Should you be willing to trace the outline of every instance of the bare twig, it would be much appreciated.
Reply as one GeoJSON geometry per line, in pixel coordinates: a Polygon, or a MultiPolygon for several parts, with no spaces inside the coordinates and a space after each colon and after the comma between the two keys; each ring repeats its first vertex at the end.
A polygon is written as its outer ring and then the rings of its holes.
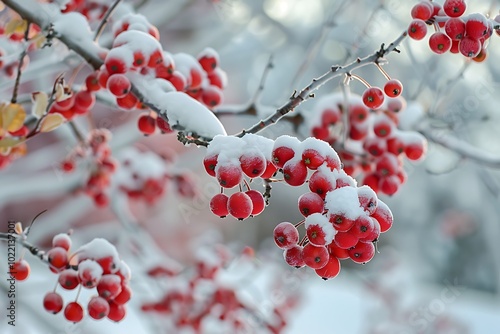
{"type": "Polygon", "coordinates": [[[294,92],[287,103],[280,107],[276,112],[265,119],[259,122],[250,128],[234,135],[238,137],[241,137],[248,133],[256,133],[262,130],[268,126],[277,122],[284,116],[293,110],[303,102],[314,96],[312,93],[326,83],[336,77],[349,73],[354,70],[376,62],[392,51],[399,52],[396,47],[407,37],[407,32],[405,31],[393,42],[386,48],[382,45],[380,49],[374,53],[362,59],[359,58],[353,62],[343,67],[339,66],[332,66],[330,70],[318,78],[312,80],[312,82],[298,93],[294,92]]]}
{"type": "Polygon", "coordinates": [[[108,22],[110,17],[113,13],[121,1],[122,0],[115,0],[113,4],[109,7],[96,30],[94,37],[94,41],[97,42],[108,22]]]}
{"type": "MultiPolygon", "coordinates": [[[[13,90],[11,101],[11,103],[16,103],[17,101],[18,91],[22,72],[22,68],[24,64],[24,59],[27,54],[28,45],[26,44],[23,48],[23,49],[19,57],[17,71],[17,73],[13,90]]],[[[24,37],[25,42],[27,42],[29,38],[28,36],[29,34],[30,24],[28,21],[25,32],[24,37]]]]}

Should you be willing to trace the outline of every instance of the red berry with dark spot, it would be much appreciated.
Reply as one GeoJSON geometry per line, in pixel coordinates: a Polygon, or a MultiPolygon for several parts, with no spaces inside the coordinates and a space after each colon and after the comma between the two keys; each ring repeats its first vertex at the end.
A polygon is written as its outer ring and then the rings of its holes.
{"type": "Polygon", "coordinates": [[[363,92],[362,98],[365,105],[366,106],[371,109],[377,109],[381,107],[384,101],[384,94],[382,90],[380,88],[376,87],[370,87],[363,92]]]}
{"type": "Polygon", "coordinates": [[[79,322],[83,319],[84,311],[82,307],[79,303],[75,302],[71,302],[65,306],[64,315],[67,320],[75,323],[79,322]]]}
{"type": "Polygon", "coordinates": [[[401,82],[399,80],[395,79],[390,79],[392,80],[387,81],[385,85],[384,86],[384,91],[386,95],[393,98],[397,97],[401,94],[403,90],[403,86],[401,82]]]}
{"type": "Polygon", "coordinates": [[[243,220],[247,218],[251,215],[253,208],[252,200],[248,195],[242,192],[238,192],[233,194],[229,197],[228,204],[228,210],[231,215],[239,220],[243,220]]]}
{"type": "Polygon", "coordinates": [[[223,193],[219,193],[214,196],[211,200],[209,205],[212,212],[213,213],[221,218],[222,218],[226,217],[229,213],[228,208],[228,203],[229,197],[223,193]]]}
{"type": "Polygon", "coordinates": [[[297,228],[292,224],[288,222],[282,222],[275,227],[273,233],[274,240],[277,246],[282,249],[288,249],[296,246],[299,240],[299,234],[297,228]]]}
{"type": "Polygon", "coordinates": [[[61,296],[58,293],[54,292],[49,292],[44,296],[43,303],[45,310],[53,314],[57,314],[58,313],[62,310],[63,306],[63,300],[61,296]]]}
{"type": "Polygon", "coordinates": [[[324,246],[315,246],[309,243],[303,249],[302,253],[305,265],[313,269],[319,269],[324,267],[328,262],[329,258],[328,249],[324,246]]]}

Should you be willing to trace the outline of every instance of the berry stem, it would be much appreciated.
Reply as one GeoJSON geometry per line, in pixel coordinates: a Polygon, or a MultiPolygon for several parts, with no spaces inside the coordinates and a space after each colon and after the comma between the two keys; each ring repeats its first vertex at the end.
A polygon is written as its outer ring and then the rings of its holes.
{"type": "Polygon", "coordinates": [[[308,235],[304,235],[304,236],[299,243],[300,246],[305,246],[308,242],[309,244],[309,240],[307,236],[308,235]]]}
{"type": "Polygon", "coordinates": [[[359,76],[355,74],[352,74],[348,73],[350,74],[346,74],[353,79],[355,79],[361,82],[365,86],[367,87],[365,88],[371,88],[371,86],[366,80],[359,76]]]}
{"type": "Polygon", "coordinates": [[[305,219],[295,224],[294,226],[297,228],[304,224],[305,223],[305,219]]]}
{"type": "MultiPolygon", "coordinates": [[[[248,191],[252,189],[250,187],[249,184],[246,179],[243,179],[243,181],[248,191]]],[[[241,189],[241,186],[240,187],[241,189]]]]}
{"type": "Polygon", "coordinates": [[[342,130],[342,140],[341,144],[343,148],[344,147],[349,135],[350,124],[349,123],[349,115],[350,103],[349,105],[350,97],[350,88],[349,84],[351,79],[352,79],[351,75],[347,74],[346,75],[341,86],[344,101],[343,102],[343,108],[342,119],[343,123],[342,130]]]}
{"type": "Polygon", "coordinates": [[[388,81],[392,79],[391,78],[389,75],[383,68],[379,63],[375,63],[375,65],[388,81]]]}

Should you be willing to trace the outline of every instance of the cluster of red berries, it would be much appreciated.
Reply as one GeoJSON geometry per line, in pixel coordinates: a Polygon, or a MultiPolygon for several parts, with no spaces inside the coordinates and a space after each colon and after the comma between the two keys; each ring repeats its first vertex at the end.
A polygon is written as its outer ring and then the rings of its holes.
{"type": "Polygon", "coordinates": [[[121,162],[121,167],[114,176],[114,181],[119,189],[127,194],[129,198],[136,200],[143,200],[149,204],[154,204],[163,196],[166,190],[169,179],[174,178],[167,173],[167,166],[165,161],[155,153],[150,151],[143,152],[134,148],[130,148],[121,152],[120,160],[121,162]]]}
{"type": "MultiPolygon", "coordinates": [[[[91,0],[68,0],[65,5],[64,8],[60,8],[62,13],[74,12],[78,12],[85,16],[89,22],[94,22],[102,20],[109,7],[109,3],[105,1],[91,0]]],[[[53,0],[50,1],[53,2],[53,0]]]]}
{"type": "Polygon", "coordinates": [[[96,99],[95,94],[92,89],[86,88],[81,90],[75,93],[71,91],[67,94],[64,99],[59,100],[52,104],[49,110],[49,113],[58,113],[62,115],[68,121],[72,119],[78,115],[85,115],[91,110],[95,103],[96,99]]]}
{"type": "Polygon", "coordinates": [[[357,187],[354,179],[340,173],[336,170],[331,170],[325,166],[321,166],[311,177],[309,181],[310,192],[303,194],[298,201],[299,212],[306,218],[297,224],[283,222],[277,225],[274,230],[274,239],[277,246],[284,250],[285,261],[291,266],[299,268],[305,266],[315,270],[316,274],[326,280],[337,276],[340,271],[340,260],[350,259],[357,263],[365,264],[371,260],[375,253],[375,244],[378,240],[380,233],[386,232],[392,226],[393,216],[387,205],[378,199],[374,191],[368,186],[357,187]],[[300,225],[305,225],[305,236],[300,240],[298,229],[300,225]]]}
{"type": "Polygon", "coordinates": [[[68,173],[76,169],[77,160],[90,159],[92,164],[91,172],[86,182],[81,191],[92,198],[97,206],[103,207],[108,205],[109,198],[105,191],[109,187],[112,174],[117,170],[118,163],[111,155],[111,150],[109,146],[109,142],[111,138],[111,132],[106,129],[97,129],[90,132],[85,142],[79,143],[60,165],[61,170],[68,173]]]}
{"type": "MultiPolygon", "coordinates": [[[[348,114],[349,130],[346,143],[338,150],[344,164],[344,171],[353,177],[357,177],[363,174],[363,184],[369,185],[375,192],[393,195],[406,180],[406,174],[403,168],[403,156],[413,161],[421,159],[426,151],[426,139],[418,133],[413,131],[405,131],[398,129],[400,114],[406,109],[406,103],[402,97],[387,99],[385,104],[376,111],[367,108],[361,97],[353,94],[350,98],[348,114]]],[[[329,143],[335,147],[340,138],[339,128],[343,128],[344,110],[344,97],[340,94],[331,94],[319,100],[314,110],[314,116],[310,118],[310,126],[312,135],[329,143]]]]}
{"type": "MultiPolygon", "coordinates": [[[[88,315],[92,318],[98,320],[106,317],[116,322],[120,321],[125,317],[126,311],[125,304],[130,300],[132,292],[128,284],[130,277],[130,269],[118,256],[115,247],[103,239],[96,239],[81,247],[70,256],[69,251],[71,244],[71,240],[67,234],[60,234],[53,237],[52,248],[46,254],[52,272],[58,274],[58,283],[64,290],[73,290],[77,288],[91,289],[96,288],[98,295],[91,297],[87,305],[88,315]]],[[[57,314],[64,308],[64,315],[67,320],[76,323],[82,320],[85,312],[81,304],[77,301],[68,302],[65,307],[62,296],[55,291],[46,294],[43,301],[44,308],[50,313],[57,314]]]]}
{"type": "MultiPolygon", "coordinates": [[[[191,330],[197,333],[212,332],[225,327],[229,333],[248,333],[252,332],[267,333],[281,333],[286,325],[285,314],[296,305],[296,292],[293,296],[286,293],[282,282],[277,282],[276,291],[280,291],[282,298],[278,301],[273,303],[273,308],[269,314],[259,312],[259,324],[253,324],[248,321],[247,315],[254,315],[256,307],[240,296],[239,290],[244,287],[228,283],[228,279],[220,279],[225,275],[234,256],[225,246],[217,245],[203,248],[195,254],[196,262],[193,271],[181,271],[178,265],[173,264],[161,265],[156,265],[147,271],[148,276],[153,279],[157,284],[165,282],[166,292],[158,301],[146,302],[142,305],[142,310],[146,312],[157,313],[168,319],[166,331],[171,332],[182,332],[191,330]]],[[[236,265],[243,265],[247,269],[253,259],[253,249],[247,247],[239,258],[236,265]]]]}
{"type": "Polygon", "coordinates": [[[247,134],[242,138],[227,136],[217,136],[210,142],[203,162],[206,172],[211,176],[215,177],[222,188],[230,189],[238,186],[240,191],[233,193],[230,197],[223,193],[218,194],[213,197],[210,202],[210,208],[213,213],[220,217],[225,217],[229,214],[234,217],[240,220],[260,214],[265,209],[265,201],[263,195],[258,191],[250,189],[245,176],[251,180],[259,177],[265,179],[272,177],[278,168],[272,162],[272,156],[271,156],[273,141],[264,137],[252,134],[247,134]],[[242,182],[244,182],[248,191],[242,191],[242,182]]]}
{"type": "Polygon", "coordinates": [[[171,133],[173,131],[167,121],[166,121],[161,117],[157,114],[153,112],[145,112],[139,116],[138,121],[138,128],[140,132],[147,136],[154,134],[158,130],[163,134],[171,133]]]}
{"type": "Polygon", "coordinates": [[[408,29],[408,35],[415,40],[421,40],[427,35],[427,24],[435,23],[437,31],[432,34],[429,39],[429,47],[434,53],[441,54],[449,51],[452,53],[459,53],[478,62],[482,62],[487,57],[486,47],[486,43],[492,35],[494,28],[494,23],[500,22],[500,16],[496,16],[495,21],[490,20],[480,13],[474,13],[463,17],[466,10],[466,0],[446,0],[442,6],[434,2],[426,0],[418,3],[412,9],[411,13],[413,20],[408,29]]]}

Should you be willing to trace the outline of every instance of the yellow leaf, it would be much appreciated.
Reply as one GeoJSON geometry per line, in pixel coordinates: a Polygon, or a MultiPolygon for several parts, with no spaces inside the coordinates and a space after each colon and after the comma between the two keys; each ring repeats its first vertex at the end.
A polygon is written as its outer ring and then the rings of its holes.
{"type": "Polygon", "coordinates": [[[0,128],[12,132],[19,130],[23,126],[26,115],[24,108],[19,104],[14,103],[10,103],[6,104],[4,103],[0,105],[0,128]]]}
{"type": "Polygon", "coordinates": [[[6,137],[0,140],[0,151],[4,153],[8,151],[9,153],[11,148],[24,142],[27,139],[23,138],[6,137]]]}
{"type": "Polygon", "coordinates": [[[48,114],[46,117],[45,116],[41,122],[40,127],[40,132],[49,132],[54,130],[64,123],[66,120],[61,114],[57,113],[52,113],[54,114],[48,114]]]}
{"type": "Polygon", "coordinates": [[[7,35],[11,35],[14,33],[23,33],[26,31],[27,25],[27,21],[23,20],[24,19],[16,18],[18,19],[13,19],[8,22],[5,26],[5,34],[7,35]]]}
{"type": "Polygon", "coordinates": [[[36,49],[40,49],[45,43],[46,42],[46,38],[43,33],[38,33],[37,35],[30,40],[30,42],[34,44],[36,49]]]}
{"type": "Polygon", "coordinates": [[[32,93],[32,102],[33,100],[32,109],[32,114],[38,118],[42,117],[46,111],[48,103],[48,95],[44,92],[36,92],[32,93]]]}

